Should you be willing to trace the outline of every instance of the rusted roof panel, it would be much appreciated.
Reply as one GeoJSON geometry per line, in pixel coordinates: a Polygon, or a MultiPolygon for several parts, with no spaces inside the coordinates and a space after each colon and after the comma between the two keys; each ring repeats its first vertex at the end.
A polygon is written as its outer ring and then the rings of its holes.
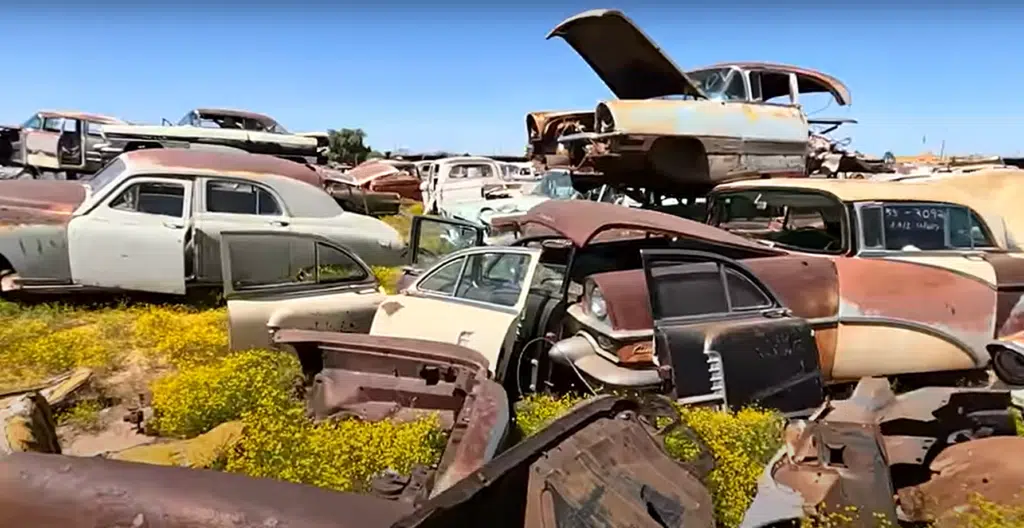
{"type": "Polygon", "coordinates": [[[199,170],[244,173],[255,176],[261,175],[278,175],[302,181],[318,187],[322,187],[321,176],[309,166],[274,156],[241,152],[209,151],[186,149],[143,149],[122,154],[121,158],[132,168],[152,168],[169,171],[174,170],[195,171],[199,170]]]}
{"type": "Polygon", "coordinates": [[[768,256],[785,254],[784,251],[770,248],[712,226],[663,213],[606,203],[581,200],[551,200],[535,206],[523,216],[521,222],[527,226],[535,224],[557,232],[578,246],[586,245],[599,233],[612,229],[631,229],[668,234],[695,239],[712,244],[745,250],[758,255],[768,256]]]}
{"type": "Polygon", "coordinates": [[[350,178],[358,185],[362,185],[366,183],[382,177],[398,173],[401,170],[393,164],[375,160],[363,163],[347,171],[345,175],[350,178]]]}

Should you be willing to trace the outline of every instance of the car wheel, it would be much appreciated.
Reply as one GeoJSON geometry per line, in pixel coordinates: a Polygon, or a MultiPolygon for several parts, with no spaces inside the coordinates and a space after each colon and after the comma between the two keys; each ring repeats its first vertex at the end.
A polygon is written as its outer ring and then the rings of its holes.
{"type": "Polygon", "coordinates": [[[1000,380],[1009,385],[1020,386],[1024,385],[1024,357],[1011,350],[1004,348],[1000,348],[993,353],[992,360],[993,369],[1000,380]]]}

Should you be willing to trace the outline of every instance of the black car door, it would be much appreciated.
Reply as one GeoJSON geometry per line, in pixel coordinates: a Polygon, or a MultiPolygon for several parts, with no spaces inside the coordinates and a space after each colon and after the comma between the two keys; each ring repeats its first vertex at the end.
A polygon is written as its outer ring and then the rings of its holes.
{"type": "Polygon", "coordinates": [[[693,251],[668,249],[664,250],[643,250],[641,254],[654,322],[655,351],[659,364],[671,368],[669,378],[675,396],[683,402],[716,402],[735,408],[751,405],[777,409],[787,413],[804,411],[820,405],[824,397],[822,376],[813,332],[805,319],[792,316],[773,293],[747,268],[738,262],[716,254],[693,251]]]}

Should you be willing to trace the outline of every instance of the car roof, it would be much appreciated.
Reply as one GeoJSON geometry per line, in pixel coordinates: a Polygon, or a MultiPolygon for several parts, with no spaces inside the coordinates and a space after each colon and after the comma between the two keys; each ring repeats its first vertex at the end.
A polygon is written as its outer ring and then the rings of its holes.
{"type": "Polygon", "coordinates": [[[118,157],[125,162],[127,171],[154,174],[171,174],[195,176],[222,176],[263,182],[272,186],[284,199],[291,214],[296,217],[330,217],[340,215],[343,211],[337,203],[322,187],[322,176],[309,166],[268,155],[240,152],[179,149],[146,149],[127,152],[118,157]]]}
{"type": "Polygon", "coordinates": [[[144,149],[127,152],[121,155],[128,167],[134,170],[173,172],[199,175],[213,173],[255,178],[270,175],[283,176],[315,186],[321,186],[321,178],[314,169],[306,165],[274,156],[237,151],[216,151],[197,149],[162,148],[160,149],[144,149]]]}
{"type": "Polygon", "coordinates": [[[516,222],[524,226],[533,224],[555,232],[571,241],[574,245],[581,247],[589,243],[598,234],[612,229],[637,230],[656,232],[696,239],[713,244],[739,249],[765,256],[781,255],[785,252],[771,248],[713,226],[664,213],[587,200],[548,200],[532,208],[516,222]]]}

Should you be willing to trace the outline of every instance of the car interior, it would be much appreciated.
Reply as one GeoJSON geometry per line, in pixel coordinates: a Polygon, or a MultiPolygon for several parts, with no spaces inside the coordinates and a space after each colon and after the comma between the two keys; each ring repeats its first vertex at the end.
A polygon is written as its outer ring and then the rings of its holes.
{"type": "Polygon", "coordinates": [[[843,204],[837,200],[818,193],[759,190],[724,194],[716,197],[711,210],[711,224],[739,235],[769,241],[779,245],[805,251],[836,253],[844,250],[843,221],[846,212],[843,204]]]}

